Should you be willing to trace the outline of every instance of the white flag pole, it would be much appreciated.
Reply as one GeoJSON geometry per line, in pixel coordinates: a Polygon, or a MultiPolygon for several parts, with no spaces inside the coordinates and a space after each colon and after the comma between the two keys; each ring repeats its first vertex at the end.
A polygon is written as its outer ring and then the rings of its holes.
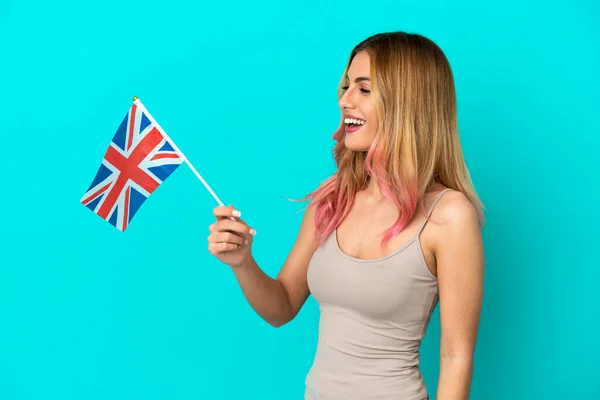
{"type": "Polygon", "coordinates": [[[134,96],[133,99],[134,103],[142,110],[154,126],[167,138],[174,149],[190,168],[192,171],[198,178],[215,199],[219,205],[224,206],[223,202],[222,202],[206,182],[194,167],[183,153],[179,149],[174,142],[160,126],[154,119],[148,111],[141,102],[137,96],[134,96]]]}

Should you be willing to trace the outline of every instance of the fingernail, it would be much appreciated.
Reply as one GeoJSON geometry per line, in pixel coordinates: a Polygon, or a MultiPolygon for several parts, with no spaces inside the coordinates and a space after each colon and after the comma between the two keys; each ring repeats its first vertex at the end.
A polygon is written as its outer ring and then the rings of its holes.
{"type": "Polygon", "coordinates": [[[257,233],[256,232],[254,229],[250,229],[249,233],[253,236],[257,233]]]}
{"type": "Polygon", "coordinates": [[[241,215],[241,212],[236,210],[232,212],[233,216],[238,217],[242,216],[241,215]]]}
{"type": "Polygon", "coordinates": [[[249,243],[250,242],[246,239],[245,238],[244,245],[248,245],[249,243]]]}

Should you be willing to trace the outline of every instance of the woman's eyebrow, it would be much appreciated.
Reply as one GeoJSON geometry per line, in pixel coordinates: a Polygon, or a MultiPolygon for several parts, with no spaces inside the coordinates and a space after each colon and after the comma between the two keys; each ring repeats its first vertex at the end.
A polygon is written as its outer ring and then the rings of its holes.
{"type": "MultiPolygon", "coordinates": [[[[356,83],[360,82],[361,81],[370,81],[370,78],[368,77],[358,77],[353,81],[356,83]]],[[[349,78],[346,74],[346,79],[349,80],[349,78]]]]}

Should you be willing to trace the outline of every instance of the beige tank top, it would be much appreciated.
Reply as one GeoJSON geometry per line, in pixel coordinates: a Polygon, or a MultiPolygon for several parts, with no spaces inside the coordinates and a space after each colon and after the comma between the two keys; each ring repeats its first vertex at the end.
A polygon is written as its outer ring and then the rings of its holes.
{"type": "MultiPolygon", "coordinates": [[[[426,218],[413,237],[392,253],[376,259],[359,259],[344,253],[338,245],[336,230],[315,253],[310,262],[307,275],[309,289],[320,305],[319,335],[317,349],[313,364],[306,378],[305,400],[327,400],[331,399],[364,400],[384,399],[427,400],[428,394],[419,367],[419,348],[433,311],[439,301],[437,279],[427,267],[420,243],[420,234],[427,222],[426,218]]],[[[443,194],[450,189],[445,189],[436,198],[427,213],[428,218],[443,194]]]]}

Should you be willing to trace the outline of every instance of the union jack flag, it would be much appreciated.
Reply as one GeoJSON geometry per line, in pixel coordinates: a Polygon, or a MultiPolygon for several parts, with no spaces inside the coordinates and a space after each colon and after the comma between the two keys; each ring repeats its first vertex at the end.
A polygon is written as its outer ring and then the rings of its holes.
{"type": "Polygon", "coordinates": [[[131,107],[116,132],[101,163],[99,170],[80,202],[121,231],[125,231],[132,219],[143,203],[166,178],[170,176],[184,160],[180,153],[141,103],[137,99],[131,107]]]}

